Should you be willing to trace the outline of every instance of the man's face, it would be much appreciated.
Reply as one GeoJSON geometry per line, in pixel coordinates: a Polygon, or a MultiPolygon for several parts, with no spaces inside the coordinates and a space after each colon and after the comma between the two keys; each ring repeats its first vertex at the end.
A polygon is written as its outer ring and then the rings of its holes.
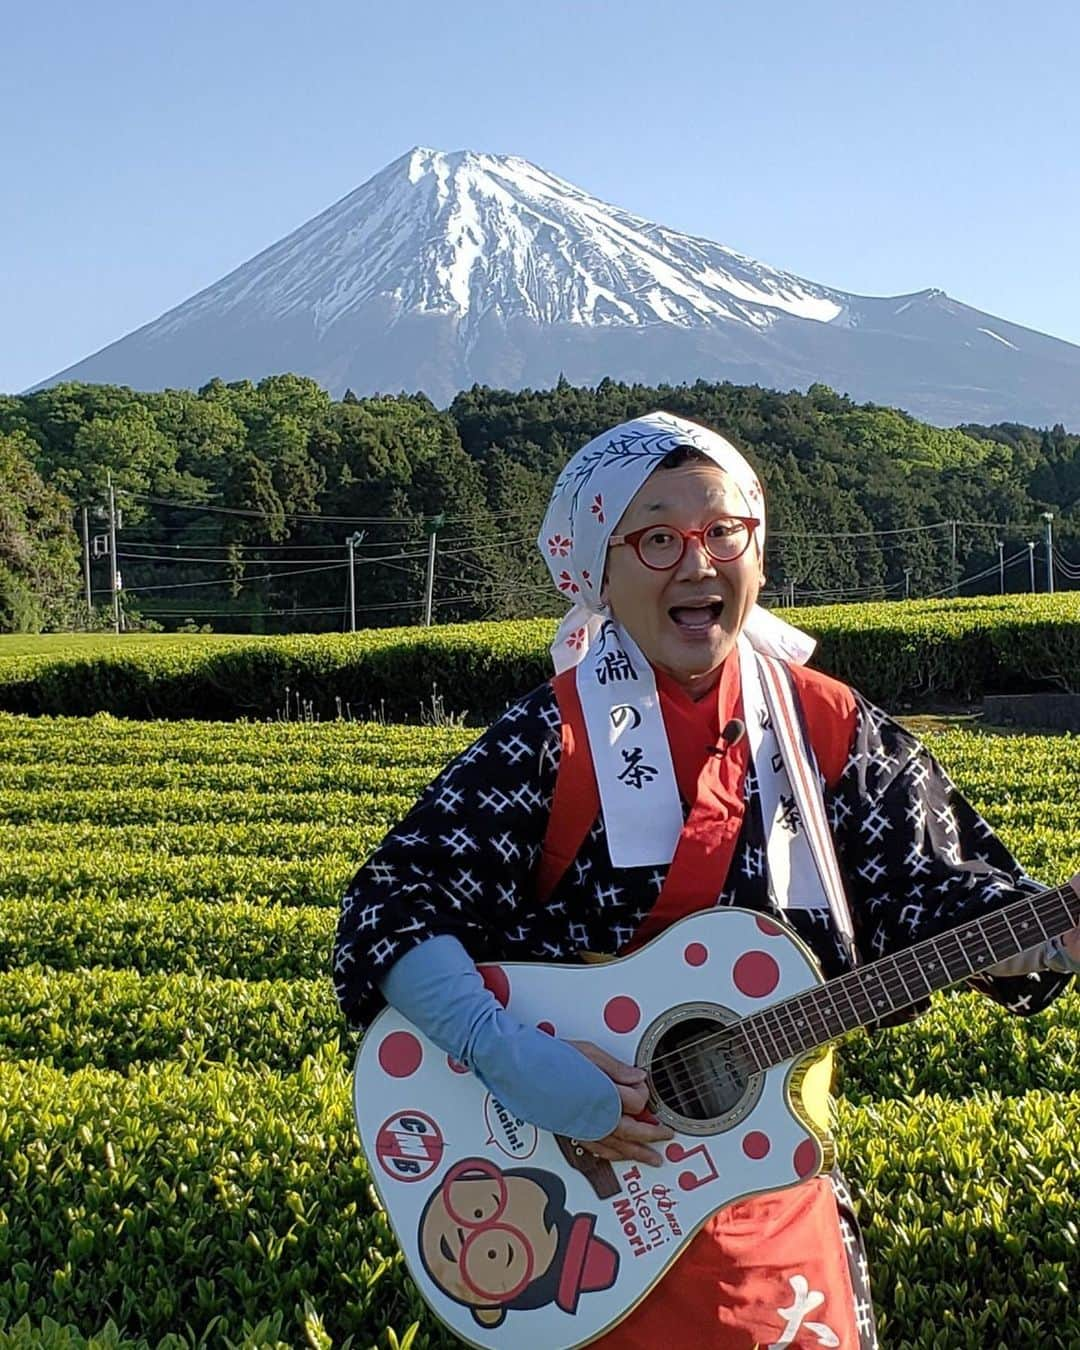
{"type": "MultiPolygon", "coordinates": [[[[542,1188],[529,1178],[501,1175],[493,1167],[491,1176],[466,1174],[445,1184],[427,1211],[420,1237],[425,1263],[434,1280],[453,1298],[478,1310],[496,1307],[517,1295],[533,1279],[547,1271],[554,1259],[558,1244],[558,1230],[544,1226],[543,1217],[548,1198],[542,1188]]],[[[486,1320],[478,1311],[478,1320],[486,1320]]]]}
{"type": "MultiPolygon", "coordinates": [[[[653,666],[673,676],[692,697],[699,697],[716,684],[720,667],[733,648],[746,617],[756,601],[762,580],[760,558],[753,542],[735,562],[715,562],[697,540],[689,540],[679,564],[667,571],[655,571],[644,565],[630,544],[608,548],[604,594],[617,621],[624,627],[653,666]]],[[[714,464],[692,461],[675,468],[655,471],[633,497],[613,533],[621,536],[649,526],[670,525],[684,530],[701,529],[721,515],[753,515],[734,481],[714,464]]]]}

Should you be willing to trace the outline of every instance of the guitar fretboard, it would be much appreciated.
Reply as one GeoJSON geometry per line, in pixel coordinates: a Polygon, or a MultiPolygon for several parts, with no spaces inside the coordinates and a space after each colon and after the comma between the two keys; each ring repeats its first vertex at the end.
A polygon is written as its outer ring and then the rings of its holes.
{"type": "Polygon", "coordinates": [[[736,1025],[757,1071],[763,1071],[832,1042],[848,1032],[917,1003],[936,990],[951,986],[1080,925],[1080,897],[1070,884],[1022,900],[897,953],[868,964],[744,1018],[736,1025]]]}

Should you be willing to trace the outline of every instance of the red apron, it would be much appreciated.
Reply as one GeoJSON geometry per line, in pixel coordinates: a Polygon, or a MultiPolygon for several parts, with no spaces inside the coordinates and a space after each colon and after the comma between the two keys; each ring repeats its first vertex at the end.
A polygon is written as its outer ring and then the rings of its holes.
{"type": "MultiPolygon", "coordinates": [[[[855,1301],[834,1192],[829,1177],[818,1177],[793,1187],[729,1205],[707,1222],[660,1283],[617,1327],[594,1343],[606,1350],[653,1350],[673,1343],[716,1350],[831,1347],[855,1350],[861,1345],[855,1319],[855,1301]]],[[[731,863],[746,812],[742,788],[750,754],[747,737],[716,755],[720,729],[742,713],[738,662],[734,655],[725,662],[716,690],[695,703],[667,676],[657,671],[657,685],[680,793],[692,805],[661,893],[626,950],[631,950],[686,915],[715,904],[731,863]]],[[[563,755],[538,877],[538,894],[546,899],[577,854],[598,813],[599,801],[573,669],[553,681],[563,720],[563,755]]],[[[835,683],[798,669],[794,672],[805,709],[823,695],[829,709],[816,728],[809,717],[815,751],[828,782],[838,779],[853,732],[854,704],[837,696],[835,683]]]]}

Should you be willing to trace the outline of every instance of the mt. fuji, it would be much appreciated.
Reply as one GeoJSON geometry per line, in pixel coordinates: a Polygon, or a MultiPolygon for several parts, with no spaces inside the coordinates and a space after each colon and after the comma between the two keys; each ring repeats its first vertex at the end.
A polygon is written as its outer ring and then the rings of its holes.
{"type": "Polygon", "coordinates": [[[423,390],[440,405],[474,382],[509,388],[551,386],[561,373],[574,384],[594,384],[604,377],[647,383],[722,380],[788,389],[820,381],[860,399],[895,405],[935,423],[1009,420],[1080,425],[1080,347],[980,313],[934,288],[894,298],[862,297],[808,281],[707,240],[677,232],[607,204],[520,158],[415,148],[312,220],[182,305],[46,381],[74,380],[128,384],[138,388],[197,387],[217,375],[228,381],[288,371],[311,376],[335,394],[423,390]]]}

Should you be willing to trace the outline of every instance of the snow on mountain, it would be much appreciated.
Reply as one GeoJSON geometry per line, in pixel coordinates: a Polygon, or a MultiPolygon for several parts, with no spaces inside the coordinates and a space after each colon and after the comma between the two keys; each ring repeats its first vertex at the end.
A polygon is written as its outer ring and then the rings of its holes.
{"type": "Polygon", "coordinates": [[[513,387],[550,384],[563,372],[572,382],[593,382],[605,376],[656,382],[705,378],[790,387],[821,380],[858,397],[898,404],[934,421],[997,419],[1080,422],[1080,349],[962,306],[937,289],[891,298],[858,297],[778,270],[709,240],[680,233],[603,202],[521,158],[415,148],[315,218],[162,317],[45,382],[80,379],[148,387],[200,385],[216,374],[230,380],[288,370],[311,375],[336,393],[420,388],[440,403],[474,381],[513,387]]]}
{"type": "Polygon", "coordinates": [[[272,318],[305,311],[318,333],[375,297],[390,297],[398,311],[454,316],[466,338],[486,314],[524,317],[538,323],[707,325],[721,319],[764,326],[779,312],[827,322],[843,310],[834,293],[707,241],[676,233],[592,198],[572,185],[519,158],[416,148],[326,211],[159,321],[161,332],[176,331],[203,314],[249,304],[253,313],[272,318]]]}

